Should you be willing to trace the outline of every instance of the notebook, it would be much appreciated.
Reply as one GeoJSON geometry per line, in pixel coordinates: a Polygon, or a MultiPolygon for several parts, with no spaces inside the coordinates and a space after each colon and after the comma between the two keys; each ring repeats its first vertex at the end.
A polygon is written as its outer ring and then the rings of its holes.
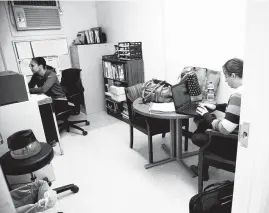
{"type": "Polygon", "coordinates": [[[196,111],[196,109],[200,102],[191,102],[191,98],[188,91],[186,86],[186,82],[182,82],[180,83],[175,85],[171,87],[174,104],[176,113],[181,114],[192,115],[196,116],[199,115],[196,111]]]}
{"type": "Polygon", "coordinates": [[[151,102],[149,106],[149,109],[150,113],[156,113],[154,114],[158,113],[156,114],[166,113],[175,112],[174,102],[173,104],[173,102],[165,103],[155,103],[151,102]]]}

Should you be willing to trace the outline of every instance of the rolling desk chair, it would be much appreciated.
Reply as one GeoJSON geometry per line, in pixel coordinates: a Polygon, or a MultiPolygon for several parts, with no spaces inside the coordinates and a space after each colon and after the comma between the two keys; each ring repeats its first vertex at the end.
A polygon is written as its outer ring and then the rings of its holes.
{"type": "Polygon", "coordinates": [[[81,82],[80,75],[81,69],[71,68],[62,71],[61,85],[67,97],[68,101],[74,104],[74,106],[72,107],[66,107],[66,109],[61,112],[56,114],[56,119],[59,121],[63,121],[63,122],[59,124],[59,131],[61,132],[64,130],[70,131],[70,127],[80,130],[84,136],[87,135],[87,131],[86,131],[82,128],[74,124],[83,123],[87,124],[85,125],[90,125],[90,122],[87,120],[81,120],[71,121],[67,119],[72,115],[78,115],[80,112],[80,104],[84,104],[84,97],[83,95],[84,89],[81,82]]]}

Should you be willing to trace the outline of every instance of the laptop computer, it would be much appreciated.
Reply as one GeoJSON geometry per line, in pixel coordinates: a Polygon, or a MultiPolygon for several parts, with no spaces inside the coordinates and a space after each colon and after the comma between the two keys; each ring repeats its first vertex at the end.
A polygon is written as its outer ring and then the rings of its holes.
{"type": "Polygon", "coordinates": [[[171,87],[172,94],[174,102],[175,108],[176,113],[181,114],[192,115],[196,116],[199,115],[196,111],[196,109],[200,101],[198,102],[191,102],[191,98],[188,92],[185,82],[182,82],[171,87]]]}

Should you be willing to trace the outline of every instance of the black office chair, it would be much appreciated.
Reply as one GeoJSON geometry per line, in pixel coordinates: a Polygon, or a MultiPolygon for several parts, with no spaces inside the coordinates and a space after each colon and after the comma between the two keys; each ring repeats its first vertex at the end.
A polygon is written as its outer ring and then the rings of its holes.
{"type": "Polygon", "coordinates": [[[80,112],[80,104],[84,104],[84,97],[83,95],[84,89],[81,82],[80,75],[81,69],[71,68],[62,71],[61,85],[67,97],[69,103],[70,102],[75,106],[70,106],[61,112],[56,114],[56,118],[58,121],[62,121],[62,123],[59,123],[59,130],[61,133],[64,129],[68,132],[70,131],[70,127],[80,130],[83,134],[84,136],[87,135],[87,131],[86,131],[82,128],[74,124],[83,123],[85,123],[85,125],[90,125],[90,122],[87,120],[81,120],[71,121],[67,119],[72,115],[78,115],[80,112]]]}
{"type": "MultiPolygon", "coordinates": [[[[147,117],[134,112],[132,106],[133,101],[140,97],[141,97],[141,93],[142,85],[144,84],[138,84],[127,88],[125,88],[125,92],[126,96],[128,110],[130,123],[130,148],[133,148],[133,128],[135,128],[141,132],[147,135],[148,135],[148,145],[149,163],[153,163],[153,151],[152,136],[159,134],[162,134],[162,137],[165,137],[165,133],[170,132],[170,121],[166,119],[162,119],[152,118],[147,117]]],[[[185,129],[188,128],[189,123],[187,118],[187,120],[183,120],[182,125],[185,126],[185,129]]]]}
{"type": "Polygon", "coordinates": [[[233,133],[228,135],[225,135],[221,133],[214,130],[209,129],[205,132],[209,135],[209,142],[204,146],[200,148],[199,152],[198,175],[198,193],[201,193],[203,190],[203,182],[204,162],[207,165],[211,166],[228,171],[233,172],[235,172],[236,164],[237,147],[238,141],[238,135],[237,133],[233,133]],[[214,151],[214,150],[221,150],[218,152],[214,151]],[[219,147],[216,149],[214,149],[214,147],[219,147]]]}

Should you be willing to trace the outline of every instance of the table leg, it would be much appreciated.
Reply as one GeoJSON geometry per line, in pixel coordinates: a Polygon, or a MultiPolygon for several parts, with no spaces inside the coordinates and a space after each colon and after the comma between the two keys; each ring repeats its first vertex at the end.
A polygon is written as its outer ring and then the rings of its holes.
{"type": "Polygon", "coordinates": [[[170,157],[171,159],[175,159],[176,157],[176,131],[177,133],[176,128],[176,120],[172,119],[170,121],[170,143],[171,151],[170,149],[166,144],[162,144],[162,147],[166,154],[171,156],[170,157]],[[173,153],[175,154],[172,154],[173,153]]]}
{"type": "Polygon", "coordinates": [[[171,162],[175,160],[176,160],[176,147],[175,149],[176,141],[176,120],[172,119],[170,121],[170,142],[171,152],[169,149],[165,144],[162,144],[162,147],[166,153],[166,154],[170,156],[171,157],[158,161],[157,161],[153,163],[147,164],[144,166],[146,169],[150,168],[167,163],[171,162]]]}
{"type": "Polygon", "coordinates": [[[177,162],[183,166],[192,177],[196,177],[196,175],[191,171],[189,167],[183,160],[184,158],[192,156],[198,153],[199,152],[195,152],[185,153],[183,155],[182,140],[182,125],[181,120],[177,120],[177,137],[177,162]]]}

